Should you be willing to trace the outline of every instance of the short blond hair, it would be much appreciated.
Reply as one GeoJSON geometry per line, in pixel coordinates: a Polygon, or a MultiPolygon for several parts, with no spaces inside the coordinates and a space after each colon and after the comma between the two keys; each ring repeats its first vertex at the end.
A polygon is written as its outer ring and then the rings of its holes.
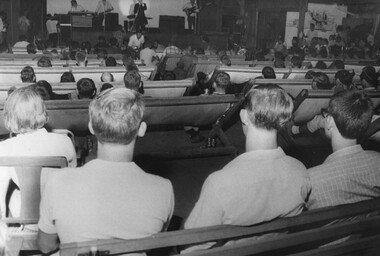
{"type": "Polygon", "coordinates": [[[144,110],[144,105],[140,94],[136,91],[125,88],[110,88],[112,89],[105,90],[92,100],[89,107],[90,122],[94,133],[100,143],[112,143],[126,145],[130,144],[136,137],[138,133],[140,125],[142,121],[144,110]]]}
{"type": "Polygon", "coordinates": [[[10,94],[5,103],[3,114],[4,116],[4,120],[5,128],[14,133],[25,133],[36,130],[41,128],[45,125],[47,121],[47,117],[46,108],[42,98],[31,86],[21,88],[17,89],[10,94]]]}
{"type": "Polygon", "coordinates": [[[293,106],[293,102],[290,96],[282,88],[277,85],[273,84],[266,85],[260,85],[249,91],[246,97],[245,106],[249,116],[250,122],[256,127],[268,130],[278,130],[282,128],[292,117],[293,106]]]}

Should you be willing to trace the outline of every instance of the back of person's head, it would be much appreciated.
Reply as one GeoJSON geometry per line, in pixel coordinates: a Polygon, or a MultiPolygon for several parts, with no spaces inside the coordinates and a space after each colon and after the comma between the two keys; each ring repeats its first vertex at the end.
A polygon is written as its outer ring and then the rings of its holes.
{"type": "Polygon", "coordinates": [[[52,67],[52,64],[50,58],[46,57],[47,56],[43,56],[38,60],[37,65],[39,67],[52,67]]]}
{"type": "Polygon", "coordinates": [[[27,82],[25,83],[32,82],[36,82],[36,78],[35,73],[33,68],[29,66],[25,66],[21,71],[21,78],[22,82],[27,82]]]}
{"type": "Polygon", "coordinates": [[[274,57],[276,60],[280,60],[285,61],[285,57],[283,53],[281,52],[275,52],[274,57]]]}
{"type": "Polygon", "coordinates": [[[345,67],[344,62],[341,60],[334,60],[330,65],[328,68],[329,69],[344,69],[345,67]]]}
{"type": "Polygon", "coordinates": [[[77,86],[78,98],[81,99],[92,99],[96,94],[96,88],[95,84],[93,80],[88,78],[82,78],[77,82],[77,86]]]}
{"type": "Polygon", "coordinates": [[[366,88],[374,87],[376,89],[378,85],[378,75],[376,72],[375,68],[372,66],[367,66],[363,68],[361,74],[360,73],[360,78],[362,82],[363,87],[366,88]]]}
{"type": "Polygon", "coordinates": [[[106,66],[117,66],[117,62],[115,58],[111,56],[109,57],[107,57],[105,61],[106,66]]]}
{"type": "Polygon", "coordinates": [[[274,67],[277,68],[285,68],[285,64],[283,60],[279,59],[276,59],[274,63],[274,67]]]}
{"type": "Polygon", "coordinates": [[[315,89],[324,90],[328,90],[332,89],[333,85],[330,81],[328,76],[325,73],[321,72],[316,72],[310,74],[313,78],[312,84],[312,88],[315,89]]]}
{"type": "Polygon", "coordinates": [[[338,80],[344,85],[348,87],[352,85],[353,79],[353,78],[355,74],[354,72],[351,72],[347,70],[338,70],[335,75],[335,79],[338,80]]]}
{"type": "Polygon", "coordinates": [[[321,47],[320,52],[319,52],[322,58],[327,58],[328,56],[327,48],[325,47],[321,47]]]}
{"type": "Polygon", "coordinates": [[[131,89],[137,91],[139,91],[140,86],[141,82],[141,77],[138,71],[134,70],[130,70],[132,71],[127,71],[125,75],[124,76],[124,83],[126,88],[131,89]]]}
{"type": "Polygon", "coordinates": [[[276,79],[276,75],[274,69],[271,67],[267,66],[263,68],[262,73],[264,78],[267,79],[276,79]]]}
{"type": "Polygon", "coordinates": [[[54,96],[52,88],[50,84],[45,80],[39,80],[34,86],[34,88],[39,95],[44,99],[42,100],[50,100],[54,99],[54,96]]]}
{"type": "Polygon", "coordinates": [[[373,105],[370,99],[367,95],[362,92],[352,90],[348,91],[342,91],[335,94],[331,99],[329,103],[328,110],[329,115],[334,119],[337,128],[339,132],[344,138],[349,139],[357,139],[364,135],[369,126],[371,122],[373,111],[372,112],[373,105]]]}
{"type": "Polygon", "coordinates": [[[75,54],[75,59],[78,65],[87,65],[87,57],[86,53],[81,51],[77,51],[75,54]]]}
{"type": "Polygon", "coordinates": [[[291,59],[292,67],[295,68],[301,68],[302,64],[302,61],[300,57],[298,56],[293,56],[291,59]]]}
{"type": "Polygon", "coordinates": [[[230,83],[230,75],[228,73],[221,71],[216,75],[215,79],[215,83],[216,87],[222,89],[220,90],[226,91],[226,90],[230,83]]]}
{"type": "Polygon", "coordinates": [[[228,55],[225,55],[221,56],[221,61],[224,66],[231,66],[231,61],[229,56],[228,55]]]}
{"type": "Polygon", "coordinates": [[[27,45],[26,49],[28,54],[36,54],[37,50],[35,45],[31,43],[27,45]]]}
{"type": "Polygon", "coordinates": [[[315,66],[315,68],[320,69],[326,69],[327,68],[327,64],[323,61],[322,62],[321,60],[317,62],[315,66]]]}
{"type": "Polygon", "coordinates": [[[99,51],[98,49],[97,55],[97,59],[100,60],[105,60],[107,58],[107,54],[108,54],[106,50],[104,49],[100,49],[99,51]]]}
{"type": "Polygon", "coordinates": [[[75,79],[73,74],[71,73],[73,72],[64,72],[61,77],[60,80],[60,82],[64,83],[69,82],[75,82],[75,79]]]}
{"type": "Polygon", "coordinates": [[[148,40],[149,41],[144,42],[144,47],[150,49],[152,48],[152,42],[148,40]]]}
{"type": "Polygon", "coordinates": [[[142,121],[144,110],[144,104],[138,92],[125,88],[114,88],[101,92],[95,99],[91,101],[89,108],[90,124],[90,128],[100,143],[107,143],[127,145],[134,141],[138,134],[142,121]]]}
{"type": "Polygon", "coordinates": [[[41,128],[45,125],[47,121],[47,117],[46,108],[43,101],[42,97],[38,94],[32,86],[28,86],[17,89],[10,94],[5,103],[3,112],[4,118],[4,124],[6,128],[11,132],[17,134],[30,132],[41,128]]]}
{"type": "Polygon", "coordinates": [[[114,78],[112,74],[108,72],[103,72],[101,76],[101,81],[104,82],[113,82],[114,80],[114,78]]]}
{"type": "Polygon", "coordinates": [[[112,84],[108,83],[104,83],[101,88],[100,91],[100,92],[104,92],[103,91],[114,87],[112,84]]]}
{"type": "Polygon", "coordinates": [[[269,131],[281,129],[292,117],[293,106],[293,102],[290,96],[282,88],[277,85],[271,84],[267,84],[265,85],[260,85],[249,91],[246,97],[245,102],[245,109],[248,113],[249,121],[257,128],[264,129],[269,131]]]}
{"type": "Polygon", "coordinates": [[[316,72],[312,70],[308,70],[310,71],[307,71],[305,75],[305,79],[313,79],[315,75],[316,72]]]}

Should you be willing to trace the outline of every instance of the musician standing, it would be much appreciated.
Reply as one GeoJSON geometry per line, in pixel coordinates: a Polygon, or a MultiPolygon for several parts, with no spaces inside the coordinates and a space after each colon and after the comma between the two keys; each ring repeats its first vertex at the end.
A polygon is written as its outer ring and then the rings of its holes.
{"type": "Polygon", "coordinates": [[[145,11],[147,10],[147,6],[146,3],[143,2],[143,0],[138,0],[138,4],[137,2],[134,7],[135,23],[135,31],[140,31],[138,30],[144,31],[145,29],[145,27],[148,23],[147,19],[145,15],[145,11]]]}
{"type": "Polygon", "coordinates": [[[186,3],[183,7],[183,11],[186,13],[188,22],[188,29],[191,30],[195,30],[196,22],[196,16],[199,11],[198,5],[197,4],[195,0],[190,0],[190,2],[186,3]]]}
{"type": "Polygon", "coordinates": [[[76,0],[71,0],[71,7],[70,12],[83,12],[86,10],[82,7],[84,6],[78,5],[78,4],[76,0]]]}
{"type": "Polygon", "coordinates": [[[100,0],[96,8],[95,12],[98,16],[99,26],[102,26],[104,18],[106,13],[110,12],[114,9],[112,5],[109,1],[105,0],[100,0]]]}

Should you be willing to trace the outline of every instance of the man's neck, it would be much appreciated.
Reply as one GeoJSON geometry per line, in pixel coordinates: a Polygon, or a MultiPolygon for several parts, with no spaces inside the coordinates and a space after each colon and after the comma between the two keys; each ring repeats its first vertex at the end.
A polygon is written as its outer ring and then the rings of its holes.
{"type": "Polygon", "coordinates": [[[335,152],[345,148],[357,145],[357,140],[355,139],[349,139],[345,138],[341,135],[339,134],[335,134],[337,135],[333,135],[331,141],[332,145],[332,149],[334,153],[335,152]]]}
{"type": "Polygon", "coordinates": [[[103,160],[113,162],[130,162],[133,160],[133,156],[134,148],[135,141],[134,141],[127,145],[118,144],[114,143],[102,143],[98,142],[98,145],[97,158],[103,160]]]}
{"type": "Polygon", "coordinates": [[[247,152],[251,151],[262,150],[276,149],[278,147],[277,142],[277,131],[274,130],[270,131],[264,129],[252,127],[250,127],[246,139],[246,150],[247,152]]]}

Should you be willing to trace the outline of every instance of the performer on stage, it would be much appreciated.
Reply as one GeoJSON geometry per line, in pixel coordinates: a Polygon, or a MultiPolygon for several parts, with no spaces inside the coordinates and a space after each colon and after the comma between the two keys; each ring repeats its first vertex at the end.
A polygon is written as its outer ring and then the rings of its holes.
{"type": "Polygon", "coordinates": [[[114,9],[112,5],[109,1],[105,0],[100,0],[96,8],[95,12],[98,16],[99,26],[102,26],[105,15],[105,14],[110,12],[114,9]]]}
{"type": "Polygon", "coordinates": [[[143,0],[138,0],[138,4],[137,2],[134,7],[135,23],[135,30],[137,31],[141,30],[144,31],[145,29],[145,27],[148,23],[147,19],[145,15],[145,12],[147,9],[146,3],[143,2],[143,0]]]}
{"type": "Polygon", "coordinates": [[[183,11],[186,13],[188,22],[188,29],[191,30],[195,30],[196,22],[196,16],[198,12],[199,14],[199,9],[197,4],[195,0],[190,0],[190,2],[186,3],[183,7],[183,11]]]}
{"type": "Polygon", "coordinates": [[[86,10],[82,7],[84,6],[78,5],[76,0],[71,0],[71,7],[70,12],[83,12],[86,10]]]}

